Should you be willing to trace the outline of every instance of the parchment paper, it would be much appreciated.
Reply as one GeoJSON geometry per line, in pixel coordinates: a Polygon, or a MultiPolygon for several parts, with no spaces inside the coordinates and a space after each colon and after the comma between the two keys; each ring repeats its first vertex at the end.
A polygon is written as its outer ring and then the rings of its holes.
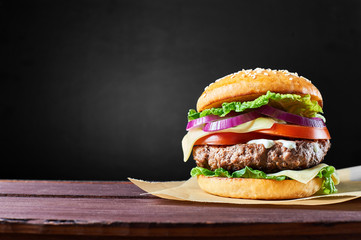
{"type": "Polygon", "coordinates": [[[336,186],[339,192],[329,195],[316,195],[306,198],[287,200],[260,200],[240,199],[221,197],[209,194],[199,188],[196,177],[192,177],[186,181],[155,182],[150,182],[129,178],[129,180],[143,190],[150,194],[166,199],[185,201],[216,203],[245,204],[265,204],[288,205],[320,205],[340,203],[361,197],[361,181],[350,181],[350,179],[359,179],[354,176],[350,176],[351,171],[348,169],[342,169],[338,171],[340,177],[341,183],[336,186]]]}

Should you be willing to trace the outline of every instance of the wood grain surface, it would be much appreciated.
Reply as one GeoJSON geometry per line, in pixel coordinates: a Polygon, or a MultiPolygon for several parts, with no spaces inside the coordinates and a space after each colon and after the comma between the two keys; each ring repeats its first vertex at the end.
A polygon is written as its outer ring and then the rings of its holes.
{"type": "Polygon", "coordinates": [[[279,239],[291,237],[294,239],[338,239],[342,237],[348,239],[360,239],[361,233],[361,200],[358,199],[339,204],[318,206],[234,205],[230,204],[212,204],[165,200],[146,194],[136,186],[128,182],[83,182],[61,181],[27,181],[1,180],[0,185],[0,239],[68,239],[114,239],[155,238],[159,239],[166,238],[178,239],[185,238],[201,238],[214,239],[222,237],[228,239],[239,237],[250,238],[267,236],[268,239],[279,239]]]}

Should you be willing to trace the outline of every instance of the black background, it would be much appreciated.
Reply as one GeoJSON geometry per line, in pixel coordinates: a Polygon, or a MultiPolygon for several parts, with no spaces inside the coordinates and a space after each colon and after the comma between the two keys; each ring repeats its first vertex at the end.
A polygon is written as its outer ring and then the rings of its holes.
{"type": "Polygon", "coordinates": [[[360,165],[360,88],[361,1],[282,1],[278,0],[222,1],[155,0],[149,1],[134,0],[124,1],[103,0],[95,1],[34,1],[0,1],[1,33],[1,159],[0,178],[36,179],[125,180],[127,176],[149,180],[176,180],[189,178],[189,169],[195,165],[193,159],[183,164],[181,146],[181,140],[185,133],[186,115],[189,108],[195,108],[195,103],[205,86],[222,76],[243,69],[260,67],[276,69],[286,69],[311,79],[323,94],[325,115],[332,138],[332,147],[326,158],[326,162],[339,168],[360,165]]]}

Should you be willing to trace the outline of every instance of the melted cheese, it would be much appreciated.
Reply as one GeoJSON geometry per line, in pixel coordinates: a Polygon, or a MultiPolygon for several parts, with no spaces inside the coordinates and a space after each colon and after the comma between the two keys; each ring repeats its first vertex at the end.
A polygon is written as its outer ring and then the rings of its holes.
{"type": "Polygon", "coordinates": [[[250,132],[263,129],[268,129],[272,127],[275,122],[276,124],[276,120],[269,118],[262,117],[256,119],[237,126],[232,128],[225,129],[220,131],[212,132],[204,132],[201,127],[192,129],[183,137],[182,142],[182,146],[184,158],[184,162],[186,162],[190,156],[195,142],[199,139],[208,135],[221,132],[226,132],[243,133],[250,132]]]}
{"type": "Polygon", "coordinates": [[[247,144],[261,144],[267,149],[273,147],[275,143],[273,140],[263,139],[256,139],[254,140],[248,141],[247,144]]]}
{"type": "MultiPolygon", "coordinates": [[[[255,139],[247,142],[247,144],[253,144],[251,143],[258,144],[262,144],[267,150],[275,145],[275,142],[279,142],[283,144],[283,146],[289,149],[293,149],[296,148],[296,143],[295,141],[283,140],[277,140],[261,139],[255,139]]],[[[315,145],[318,146],[318,144],[315,145]]]]}
{"type": "MultiPolygon", "coordinates": [[[[326,164],[320,164],[311,168],[302,170],[284,170],[276,173],[270,174],[267,175],[274,176],[286,176],[290,178],[298,181],[305,184],[317,176],[318,172],[324,167],[329,166],[326,164]]],[[[339,184],[339,178],[337,174],[337,172],[336,172],[332,174],[332,177],[335,185],[339,184]]]]}
{"type": "Polygon", "coordinates": [[[295,141],[283,140],[277,140],[277,141],[282,143],[284,147],[288,148],[289,149],[295,149],[296,147],[296,143],[295,141]]]}

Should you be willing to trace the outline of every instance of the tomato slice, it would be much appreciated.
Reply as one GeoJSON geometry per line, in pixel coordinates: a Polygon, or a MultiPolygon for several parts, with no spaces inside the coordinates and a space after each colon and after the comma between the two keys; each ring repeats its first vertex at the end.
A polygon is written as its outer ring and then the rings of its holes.
{"type": "Polygon", "coordinates": [[[246,143],[251,140],[256,139],[278,139],[279,137],[267,134],[260,133],[256,132],[241,133],[223,132],[221,133],[216,133],[209,135],[208,135],[197,140],[194,145],[233,145],[241,143],[246,143]]]}
{"type": "Polygon", "coordinates": [[[241,143],[245,143],[251,140],[256,139],[272,139],[274,140],[282,138],[285,139],[293,138],[302,139],[330,139],[330,135],[326,127],[319,128],[315,127],[309,127],[296,125],[282,124],[275,123],[270,129],[259,130],[251,132],[245,133],[240,133],[224,132],[211,134],[201,138],[196,141],[194,145],[232,145],[241,143]]]}
{"type": "Polygon", "coordinates": [[[331,138],[327,128],[325,127],[311,127],[295,125],[283,124],[276,123],[269,129],[259,130],[255,132],[267,134],[278,136],[293,138],[310,139],[329,139],[331,138]]]}

